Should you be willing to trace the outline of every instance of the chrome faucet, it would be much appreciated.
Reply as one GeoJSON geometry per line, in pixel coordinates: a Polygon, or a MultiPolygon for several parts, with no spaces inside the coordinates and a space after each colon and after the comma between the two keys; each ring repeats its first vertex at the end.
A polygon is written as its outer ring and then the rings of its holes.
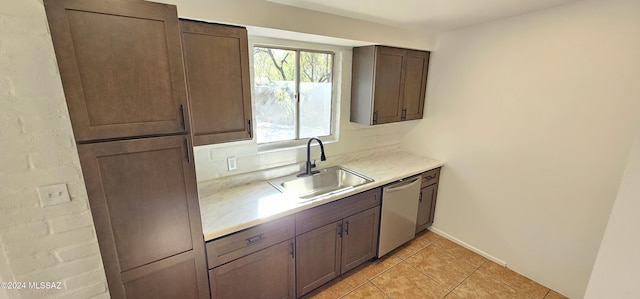
{"type": "Polygon", "coordinates": [[[318,171],[312,171],[312,168],[316,167],[315,161],[315,159],[313,163],[311,163],[310,154],[310,147],[312,140],[316,140],[320,146],[321,154],[320,161],[325,161],[326,160],[326,156],[325,156],[323,144],[321,140],[317,138],[310,138],[307,144],[307,157],[305,171],[306,172],[298,174],[297,177],[309,176],[320,172],[318,171]]]}

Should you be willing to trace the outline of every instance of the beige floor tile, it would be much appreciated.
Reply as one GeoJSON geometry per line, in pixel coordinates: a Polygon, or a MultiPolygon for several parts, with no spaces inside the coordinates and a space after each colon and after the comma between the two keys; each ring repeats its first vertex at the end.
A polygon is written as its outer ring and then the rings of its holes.
{"type": "Polygon", "coordinates": [[[552,299],[566,299],[566,297],[508,269],[486,259],[432,232],[427,231],[420,234],[413,240],[383,257],[372,262],[367,262],[337,279],[303,297],[320,299],[329,298],[441,298],[449,299],[481,298],[499,299],[503,298],[552,299]]]}
{"type": "Polygon", "coordinates": [[[462,298],[487,299],[518,299],[527,298],[527,296],[510,287],[506,284],[480,271],[476,271],[466,279],[457,287],[452,291],[457,295],[462,298]]]}
{"type": "Polygon", "coordinates": [[[375,285],[392,298],[419,298],[423,299],[434,298],[440,299],[448,293],[448,290],[443,287],[435,281],[420,272],[405,262],[402,262],[372,280],[375,285]]]}
{"type": "Polygon", "coordinates": [[[473,266],[477,268],[487,261],[487,259],[459,245],[445,238],[441,238],[437,240],[432,244],[446,250],[446,251],[455,256],[460,260],[468,263],[473,266]]]}
{"type": "Polygon", "coordinates": [[[534,281],[519,274],[507,268],[490,261],[488,261],[481,266],[479,270],[506,283],[511,287],[526,294],[532,298],[537,299],[545,298],[545,296],[549,291],[549,289],[539,284],[534,281]]]}
{"type": "Polygon", "coordinates": [[[356,289],[360,286],[368,282],[367,278],[361,272],[353,270],[355,271],[351,271],[338,278],[315,290],[304,296],[303,298],[314,299],[320,299],[339,298],[347,294],[356,289]]]}
{"type": "Polygon", "coordinates": [[[406,260],[404,260],[435,280],[446,288],[451,290],[477,269],[475,267],[457,260],[458,259],[441,248],[433,245],[430,245],[406,260]]]}
{"type": "Polygon", "coordinates": [[[335,294],[327,292],[324,291],[328,289],[328,285],[325,285],[301,297],[303,299],[329,299],[340,298],[338,297],[330,297],[332,296],[336,296],[336,294],[335,294]]]}
{"type": "Polygon", "coordinates": [[[366,278],[371,279],[379,275],[385,271],[396,265],[403,260],[393,255],[388,255],[383,257],[372,262],[368,262],[357,268],[353,270],[362,273],[366,278]]]}
{"type": "Polygon", "coordinates": [[[400,247],[396,250],[391,252],[392,255],[400,258],[405,259],[409,257],[417,252],[430,245],[433,241],[429,241],[429,238],[415,238],[400,247]]]}
{"type": "Polygon", "coordinates": [[[552,290],[551,289],[547,295],[546,295],[545,299],[568,299],[568,298],[552,290]]]}
{"type": "Polygon", "coordinates": [[[430,231],[427,230],[420,233],[416,236],[416,239],[419,239],[425,241],[423,242],[431,243],[441,238],[439,235],[431,231],[430,231]]]}
{"type": "Polygon", "coordinates": [[[347,299],[354,299],[361,298],[370,299],[368,298],[375,299],[385,299],[390,298],[385,294],[373,284],[369,282],[367,282],[356,289],[342,298],[347,299]]]}
{"type": "Polygon", "coordinates": [[[454,293],[452,292],[451,292],[450,293],[446,295],[443,299],[463,299],[454,293]]]}

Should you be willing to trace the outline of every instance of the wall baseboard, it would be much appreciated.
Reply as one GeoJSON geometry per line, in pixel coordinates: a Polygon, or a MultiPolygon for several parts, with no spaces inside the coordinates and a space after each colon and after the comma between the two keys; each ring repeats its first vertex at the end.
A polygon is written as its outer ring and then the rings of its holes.
{"type": "Polygon", "coordinates": [[[433,226],[432,226],[427,229],[455,243],[476,253],[502,266],[507,268],[507,263],[469,244],[464,242],[457,238],[433,226]]]}

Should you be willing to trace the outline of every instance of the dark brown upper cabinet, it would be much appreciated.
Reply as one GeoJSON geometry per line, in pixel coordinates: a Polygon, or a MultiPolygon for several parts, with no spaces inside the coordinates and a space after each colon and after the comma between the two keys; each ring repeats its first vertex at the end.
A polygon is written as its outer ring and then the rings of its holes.
{"type": "Polygon", "coordinates": [[[245,28],[185,20],[179,20],[182,34],[187,82],[192,125],[192,134],[194,141],[194,145],[201,145],[251,139],[252,135],[251,114],[251,102],[247,32],[245,28]]]}
{"type": "Polygon", "coordinates": [[[189,132],[186,90],[179,28],[176,6],[142,1],[95,1],[73,0],[46,0],[44,3],[75,137],[77,141],[100,140],[127,137],[160,135],[189,132]]]}
{"type": "Polygon", "coordinates": [[[367,46],[353,48],[352,92],[351,97],[351,121],[368,125],[382,124],[423,118],[429,57],[429,52],[382,46],[367,46]]]}

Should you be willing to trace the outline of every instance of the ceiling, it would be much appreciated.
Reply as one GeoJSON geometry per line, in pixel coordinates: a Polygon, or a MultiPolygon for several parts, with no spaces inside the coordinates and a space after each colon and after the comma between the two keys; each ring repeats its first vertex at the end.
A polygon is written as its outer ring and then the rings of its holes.
{"type": "Polygon", "coordinates": [[[527,13],[581,0],[265,0],[267,1],[351,18],[403,28],[415,31],[421,31],[435,33],[448,31],[463,27],[527,13]]]}

